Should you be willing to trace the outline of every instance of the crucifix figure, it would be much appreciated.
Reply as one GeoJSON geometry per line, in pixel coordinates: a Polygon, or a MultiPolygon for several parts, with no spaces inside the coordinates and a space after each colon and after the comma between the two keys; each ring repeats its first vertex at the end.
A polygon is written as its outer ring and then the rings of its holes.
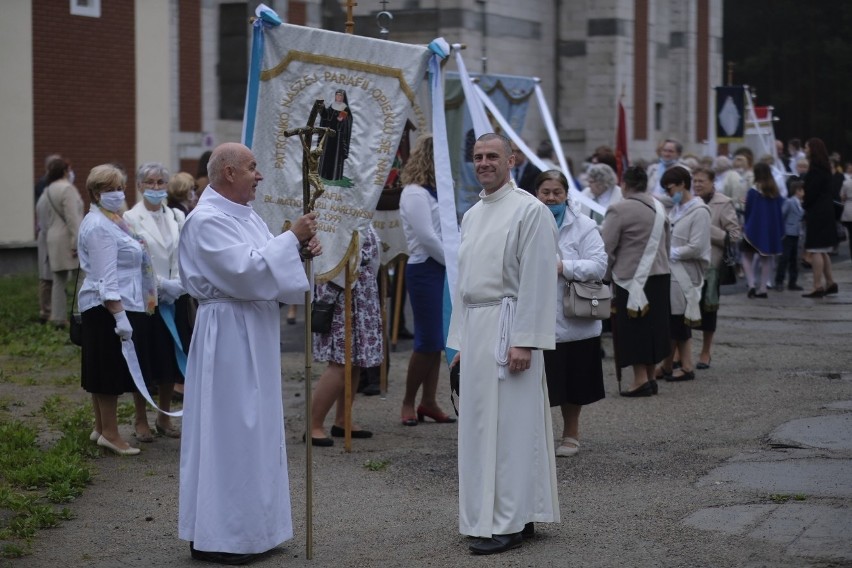
{"type": "Polygon", "coordinates": [[[324,185],[319,175],[319,159],[323,153],[328,135],[334,136],[335,132],[329,128],[314,126],[318,114],[324,107],[323,99],[316,99],[312,108],[306,126],[289,130],[284,132],[284,137],[298,136],[302,145],[303,155],[302,163],[303,185],[303,213],[307,214],[315,209],[316,200],[324,193],[324,185]],[[312,148],[313,138],[319,133],[319,140],[316,147],[312,148]],[[315,189],[311,195],[311,187],[315,189]]]}

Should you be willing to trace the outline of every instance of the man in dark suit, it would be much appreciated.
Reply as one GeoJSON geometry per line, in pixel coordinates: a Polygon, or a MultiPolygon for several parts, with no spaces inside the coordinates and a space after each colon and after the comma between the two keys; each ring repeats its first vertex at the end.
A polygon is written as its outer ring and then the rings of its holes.
{"type": "Polygon", "coordinates": [[[512,152],[515,157],[515,164],[512,170],[512,175],[518,187],[523,189],[535,196],[535,188],[534,184],[536,177],[542,172],[536,166],[529,162],[523,153],[514,142],[511,145],[512,152]]]}

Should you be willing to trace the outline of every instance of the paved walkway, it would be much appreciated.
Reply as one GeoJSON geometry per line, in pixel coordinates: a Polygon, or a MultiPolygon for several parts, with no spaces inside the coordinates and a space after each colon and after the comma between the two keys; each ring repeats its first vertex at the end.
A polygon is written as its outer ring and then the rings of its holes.
{"type": "MultiPolygon", "coordinates": [[[[744,284],[725,289],[712,365],[690,383],[662,383],[659,396],[645,399],[619,398],[610,357],[605,360],[606,399],[584,409],[581,421],[581,450],[578,456],[556,460],[562,523],[538,526],[538,536],[518,549],[488,560],[471,556],[457,526],[456,426],[425,423],[412,428],[399,425],[399,410],[411,342],[401,342],[393,356],[387,397],[357,397],[355,412],[359,423],[377,433],[373,440],[356,440],[350,454],[341,445],[313,450],[313,561],[305,559],[306,511],[303,356],[288,350],[282,354],[295,537],[256,564],[260,566],[370,567],[375,566],[426,567],[510,566],[793,567],[852,566],[852,375],[849,339],[852,335],[852,266],[845,255],[834,262],[840,295],[814,301],[793,292],[771,292],[768,299],[747,299],[744,284]]],[[[105,456],[97,462],[99,474],[85,494],[70,506],[76,518],[38,538],[34,555],[11,563],[19,567],[70,566],[199,566],[190,560],[186,544],[176,539],[178,441],[159,438],[134,459],[105,456]]],[[[283,325],[287,340],[301,337],[298,326],[283,325]]],[[[446,375],[439,396],[447,400],[446,375]]],[[[554,412],[554,427],[561,428],[561,418],[554,412]]]]}

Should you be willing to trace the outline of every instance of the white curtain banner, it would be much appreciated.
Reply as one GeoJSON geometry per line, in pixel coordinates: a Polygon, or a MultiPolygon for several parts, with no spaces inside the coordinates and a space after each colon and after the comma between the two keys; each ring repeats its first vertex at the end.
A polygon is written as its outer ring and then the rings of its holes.
{"type": "MultiPolygon", "coordinates": [[[[335,135],[326,137],[324,149],[314,155],[325,190],[316,202],[318,217],[318,236],[323,246],[323,254],[313,261],[317,282],[329,281],[341,275],[347,259],[357,258],[355,234],[371,224],[379,197],[390,172],[407,119],[412,112],[417,113],[416,91],[422,84],[430,51],[424,46],[411,45],[304,27],[285,24],[264,30],[264,51],[252,148],[258,161],[258,168],[265,178],[258,186],[254,208],[266,222],[273,234],[281,234],[303,211],[302,161],[303,143],[300,136],[285,136],[286,132],[305,127],[315,100],[321,99],[325,103],[315,126],[330,128],[335,135]]],[[[319,138],[313,137],[313,147],[319,138]]]]}

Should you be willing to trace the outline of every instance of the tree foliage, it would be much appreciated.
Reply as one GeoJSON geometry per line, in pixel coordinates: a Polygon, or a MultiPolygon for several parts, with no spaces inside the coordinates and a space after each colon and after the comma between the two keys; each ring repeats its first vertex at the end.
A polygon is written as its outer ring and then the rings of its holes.
{"type": "Polygon", "coordinates": [[[780,119],[775,125],[776,136],[780,139],[800,138],[803,142],[812,137],[822,137],[830,151],[839,151],[845,160],[852,160],[852,38],[852,3],[847,0],[761,0],[738,1],[724,0],[724,61],[734,63],[733,84],[749,84],[757,93],[756,105],[773,105],[775,114],[780,119]]]}

